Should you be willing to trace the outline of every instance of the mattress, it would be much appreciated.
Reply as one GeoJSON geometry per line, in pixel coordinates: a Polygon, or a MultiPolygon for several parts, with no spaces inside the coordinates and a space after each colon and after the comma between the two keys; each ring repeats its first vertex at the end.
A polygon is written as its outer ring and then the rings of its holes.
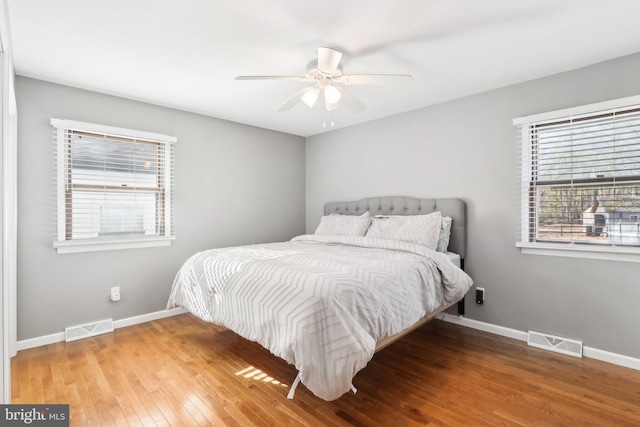
{"type": "Polygon", "coordinates": [[[446,252],[446,254],[450,260],[456,267],[460,268],[461,266],[461,257],[459,254],[451,252],[446,252]]]}
{"type": "Polygon", "coordinates": [[[336,399],[349,390],[353,378],[371,359],[378,341],[401,332],[441,305],[460,300],[472,285],[472,280],[452,262],[449,256],[418,245],[400,241],[361,237],[304,235],[286,242],[210,250],[191,256],[177,274],[167,308],[182,306],[205,321],[223,325],[249,340],[257,342],[298,369],[301,382],[316,395],[327,400],[336,399]]]}

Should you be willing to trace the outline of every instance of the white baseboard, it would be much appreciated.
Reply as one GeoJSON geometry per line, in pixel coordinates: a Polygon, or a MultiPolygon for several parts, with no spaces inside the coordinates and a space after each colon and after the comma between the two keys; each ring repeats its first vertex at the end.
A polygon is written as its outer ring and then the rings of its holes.
{"type": "Polygon", "coordinates": [[[583,356],[610,363],[626,367],[637,370],[640,370],[640,359],[631,357],[594,348],[585,346],[583,346],[583,356]]]}
{"type": "MultiPolygon", "coordinates": [[[[443,316],[439,318],[444,321],[506,337],[526,342],[528,336],[527,332],[517,330],[487,323],[443,312],[443,316]]],[[[583,356],[625,367],[637,370],[640,370],[640,359],[585,346],[583,346],[583,356]]]]}
{"type": "MultiPolygon", "coordinates": [[[[163,310],[142,315],[135,316],[114,321],[114,329],[121,328],[160,319],[177,315],[187,313],[187,309],[179,308],[168,310],[163,310]]],[[[17,351],[19,351],[65,341],[65,332],[59,332],[43,336],[17,341],[16,346],[17,351]]]]}
{"type": "Polygon", "coordinates": [[[445,312],[442,320],[471,328],[514,339],[526,342],[528,337],[527,332],[517,330],[466,318],[462,316],[453,315],[445,312]]]}
{"type": "Polygon", "coordinates": [[[159,311],[141,315],[131,317],[114,321],[114,328],[116,329],[134,325],[164,318],[186,313],[189,312],[183,308],[173,308],[175,309],[165,310],[159,311]]]}

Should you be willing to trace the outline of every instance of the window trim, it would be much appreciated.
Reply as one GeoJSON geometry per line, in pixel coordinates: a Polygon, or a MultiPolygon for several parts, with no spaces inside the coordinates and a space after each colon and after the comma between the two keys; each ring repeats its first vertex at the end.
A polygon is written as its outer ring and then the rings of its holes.
{"type": "Polygon", "coordinates": [[[535,122],[539,124],[546,121],[553,121],[570,116],[594,115],[602,111],[619,108],[631,107],[640,104],[640,95],[634,96],[585,105],[536,114],[513,119],[514,126],[525,125],[529,123],[535,122]]]}
{"type": "Polygon", "coordinates": [[[174,239],[175,241],[175,236],[167,237],[153,237],[129,239],[112,239],[106,240],[94,239],[83,241],[58,241],[54,242],[54,248],[56,248],[58,254],[101,251],[106,250],[113,250],[154,247],[169,246],[174,239]]]}
{"type": "Polygon", "coordinates": [[[56,162],[57,166],[56,179],[56,199],[57,233],[53,246],[59,254],[137,248],[168,246],[175,239],[172,228],[172,167],[172,144],[177,142],[177,138],[167,135],[97,124],[51,118],[50,123],[57,131],[56,148],[56,162]],[[94,133],[116,138],[144,140],[164,146],[164,157],[162,161],[166,170],[160,179],[164,180],[163,192],[162,196],[164,205],[163,210],[163,220],[160,228],[162,235],[152,236],[139,236],[127,238],[111,238],[83,239],[71,240],[67,233],[67,224],[69,220],[66,205],[67,193],[65,180],[70,179],[65,168],[59,166],[70,160],[65,158],[65,135],[67,131],[94,133]]]}
{"type": "MultiPolygon", "coordinates": [[[[532,168],[533,164],[532,141],[527,131],[521,131],[519,165],[520,175],[519,179],[520,193],[519,238],[515,245],[522,254],[557,256],[567,257],[635,262],[640,262],[640,247],[630,246],[567,243],[563,242],[532,242],[530,234],[534,231],[529,227],[530,215],[534,215],[530,210],[529,201],[530,185],[523,185],[531,181],[533,172],[532,168]]],[[[579,118],[583,116],[594,116],[601,112],[617,109],[629,108],[640,105],[640,95],[623,98],[542,113],[513,119],[513,126],[530,129],[534,124],[538,126],[547,122],[555,122],[565,118],[579,118]]]]}

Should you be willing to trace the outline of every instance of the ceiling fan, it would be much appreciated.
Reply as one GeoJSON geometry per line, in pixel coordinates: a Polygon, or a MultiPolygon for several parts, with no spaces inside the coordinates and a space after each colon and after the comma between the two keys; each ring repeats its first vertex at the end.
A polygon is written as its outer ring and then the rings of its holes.
{"type": "Polygon", "coordinates": [[[354,112],[363,112],[367,107],[343,86],[358,85],[376,85],[409,83],[413,81],[412,75],[400,74],[343,74],[343,69],[340,63],[343,54],[331,48],[318,47],[318,56],[307,65],[306,75],[302,76],[238,76],[235,80],[290,80],[311,83],[313,84],[301,90],[279,107],[277,111],[287,111],[301,101],[312,108],[322,93],[326,110],[333,110],[343,104],[354,112]]]}

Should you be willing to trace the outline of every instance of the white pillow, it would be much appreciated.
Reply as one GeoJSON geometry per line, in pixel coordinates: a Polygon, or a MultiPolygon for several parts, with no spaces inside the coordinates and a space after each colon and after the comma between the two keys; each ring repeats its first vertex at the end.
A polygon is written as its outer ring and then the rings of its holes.
{"type": "Polygon", "coordinates": [[[379,215],[374,217],[371,225],[367,233],[367,237],[374,237],[405,241],[422,245],[434,250],[436,249],[440,233],[442,218],[441,212],[434,212],[426,215],[390,216],[379,215]]]}
{"type": "Polygon", "coordinates": [[[336,235],[359,236],[365,236],[366,233],[371,223],[371,216],[368,211],[359,216],[349,215],[332,214],[322,217],[319,225],[315,231],[315,235],[336,235]]]}
{"type": "Polygon", "coordinates": [[[436,250],[439,252],[447,252],[449,244],[451,232],[452,222],[452,218],[450,217],[442,216],[441,228],[438,241],[436,250]]]}

